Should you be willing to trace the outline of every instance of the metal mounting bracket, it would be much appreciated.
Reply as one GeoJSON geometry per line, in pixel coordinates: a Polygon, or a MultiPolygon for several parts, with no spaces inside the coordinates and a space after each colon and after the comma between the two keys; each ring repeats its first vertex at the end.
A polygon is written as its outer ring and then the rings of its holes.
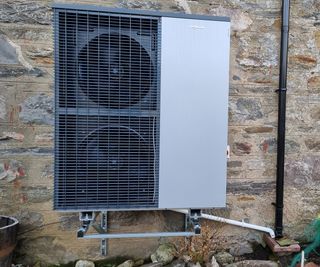
{"type": "Polygon", "coordinates": [[[88,230],[90,225],[95,219],[97,215],[95,212],[81,212],[79,215],[79,219],[81,223],[82,221],[82,226],[78,229],[77,233],[77,237],[80,238],[84,237],[85,234],[88,230]]]}
{"type": "Polygon", "coordinates": [[[201,234],[200,217],[201,219],[201,210],[199,209],[191,209],[189,213],[191,214],[189,215],[194,228],[194,233],[198,235],[201,234]]]}
{"type": "MultiPolygon", "coordinates": [[[[103,212],[101,212],[101,219],[100,224],[102,229],[106,234],[107,232],[107,226],[108,228],[107,222],[108,224],[107,217],[107,212],[105,211],[103,212]]],[[[108,252],[108,240],[106,239],[101,239],[100,250],[101,250],[101,254],[102,256],[106,256],[108,252]]]]}
{"type": "Polygon", "coordinates": [[[87,239],[101,239],[100,247],[101,255],[106,256],[108,252],[108,239],[131,238],[148,238],[171,237],[189,237],[201,234],[201,228],[199,220],[201,216],[201,209],[191,209],[185,218],[185,231],[179,232],[159,232],[125,233],[108,233],[108,215],[107,211],[99,212],[81,212],[79,216],[80,221],[82,224],[77,232],[77,237],[87,239]],[[95,234],[86,234],[91,226],[97,233],[95,234]],[[193,231],[188,231],[188,222],[193,225],[193,231]],[[100,221],[98,224],[96,219],[100,214],[100,221]]]}

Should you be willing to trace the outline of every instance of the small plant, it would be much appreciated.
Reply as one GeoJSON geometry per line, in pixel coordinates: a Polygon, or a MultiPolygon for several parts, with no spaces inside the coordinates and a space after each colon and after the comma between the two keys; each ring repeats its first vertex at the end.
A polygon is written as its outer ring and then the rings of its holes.
{"type": "Polygon", "coordinates": [[[175,244],[177,248],[177,257],[184,255],[190,256],[192,262],[198,262],[202,264],[210,259],[208,259],[209,254],[211,254],[217,251],[220,242],[220,238],[219,236],[222,228],[222,224],[213,222],[203,221],[201,224],[201,235],[194,236],[189,238],[178,238],[175,244]]]}

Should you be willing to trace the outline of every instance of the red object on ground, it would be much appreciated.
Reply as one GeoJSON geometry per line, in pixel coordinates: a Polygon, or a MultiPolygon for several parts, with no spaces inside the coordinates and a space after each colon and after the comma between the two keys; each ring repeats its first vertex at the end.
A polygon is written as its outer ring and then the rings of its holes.
{"type": "MultiPolygon", "coordinates": [[[[266,234],[265,233],[263,237],[264,239],[264,240],[268,246],[274,253],[283,254],[290,254],[295,252],[299,252],[301,248],[300,248],[299,244],[294,244],[287,246],[280,246],[275,239],[266,234]]],[[[308,266],[311,267],[313,266],[308,266]]]]}
{"type": "MultiPolygon", "coordinates": [[[[320,267],[320,266],[312,262],[306,264],[303,266],[308,267],[320,267]]],[[[301,264],[300,263],[295,266],[297,267],[301,267],[301,264]]]]}

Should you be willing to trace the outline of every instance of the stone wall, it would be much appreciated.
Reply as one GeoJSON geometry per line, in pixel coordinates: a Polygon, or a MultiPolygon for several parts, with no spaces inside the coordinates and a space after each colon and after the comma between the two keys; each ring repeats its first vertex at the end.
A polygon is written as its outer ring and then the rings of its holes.
{"type": "MultiPolygon", "coordinates": [[[[78,224],[77,214],[52,212],[53,166],[53,59],[52,34],[50,0],[2,0],[0,6],[0,214],[13,215],[21,220],[17,261],[31,263],[39,259],[49,263],[66,262],[80,258],[98,259],[99,255],[99,243],[95,241],[76,240],[75,234],[78,224]]],[[[78,2],[109,6],[229,16],[232,20],[230,73],[229,141],[232,150],[228,168],[228,189],[227,208],[217,214],[253,223],[273,227],[274,217],[274,208],[271,204],[274,200],[276,156],[277,104],[278,69],[280,34],[280,0],[223,0],[219,1],[201,0],[165,0],[161,1],[137,0],[87,0],[78,2]]],[[[320,30],[320,2],[316,0],[292,0],[288,79],[288,86],[285,195],[285,232],[294,238],[303,238],[303,228],[319,213],[320,193],[320,30]]],[[[111,214],[111,229],[115,231],[178,230],[184,222],[182,217],[169,212],[140,212],[136,215],[124,213],[111,214]]],[[[222,226],[222,236],[230,236],[227,242],[221,242],[221,246],[225,246],[234,254],[250,252],[252,243],[262,241],[259,233],[228,226],[222,226]]],[[[110,242],[110,256],[121,255],[145,257],[163,240],[149,239],[145,240],[114,240],[110,242]]]]}

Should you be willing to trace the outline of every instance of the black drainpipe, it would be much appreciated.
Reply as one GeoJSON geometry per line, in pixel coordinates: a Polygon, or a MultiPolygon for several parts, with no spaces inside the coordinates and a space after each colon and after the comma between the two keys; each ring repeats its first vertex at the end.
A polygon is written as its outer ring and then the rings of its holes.
{"type": "Polygon", "coordinates": [[[276,183],[276,200],[275,207],[276,205],[275,220],[275,231],[276,237],[283,237],[283,206],[284,184],[284,171],[285,149],[285,130],[286,108],[287,75],[288,48],[289,30],[290,2],[290,0],[282,0],[282,23],[281,34],[280,67],[279,84],[279,88],[277,91],[279,95],[278,98],[278,117],[277,160],[276,183]]]}

